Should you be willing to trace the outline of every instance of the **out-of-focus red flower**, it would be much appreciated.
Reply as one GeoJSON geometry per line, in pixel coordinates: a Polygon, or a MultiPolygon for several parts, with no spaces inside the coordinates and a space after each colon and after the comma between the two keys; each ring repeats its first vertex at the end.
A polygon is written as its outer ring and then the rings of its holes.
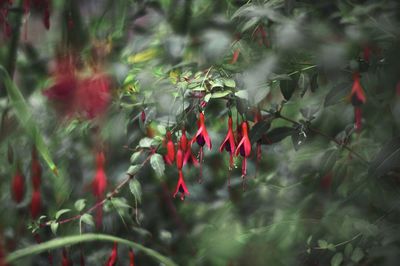
{"type": "Polygon", "coordinates": [[[25,190],[25,181],[23,176],[18,167],[16,171],[16,172],[12,179],[12,184],[11,189],[13,198],[16,203],[20,203],[23,199],[25,190]]]}
{"type": "Polygon", "coordinates": [[[230,64],[235,64],[237,61],[239,57],[240,51],[240,50],[238,47],[234,52],[232,56],[232,58],[230,64]]]}
{"type": "Polygon", "coordinates": [[[34,190],[32,196],[30,208],[31,213],[31,217],[34,219],[36,219],[40,213],[42,204],[41,201],[41,197],[40,190],[34,190]]]}
{"type": "Polygon", "coordinates": [[[117,248],[117,242],[114,242],[114,245],[110,256],[107,261],[106,266],[115,266],[117,262],[118,251],[117,248]]]}
{"type": "Polygon", "coordinates": [[[350,94],[350,98],[351,102],[354,107],[355,119],[355,127],[356,131],[360,132],[362,123],[362,113],[361,106],[366,102],[366,98],[365,93],[361,85],[360,80],[360,74],[357,72],[353,74],[353,84],[352,89],[350,94]]]}
{"type": "Polygon", "coordinates": [[[98,197],[102,197],[106,189],[107,185],[107,180],[104,168],[105,157],[103,152],[99,152],[96,156],[96,162],[97,168],[96,173],[92,183],[93,193],[94,196],[98,197]]]}
{"type": "MultiPolygon", "coordinates": [[[[48,30],[50,27],[50,0],[33,0],[33,5],[36,9],[40,10],[43,14],[43,18],[42,16],[44,27],[48,30]]],[[[23,6],[25,15],[26,15],[30,12],[31,8],[31,0],[24,0],[23,6]]]]}
{"type": "Polygon", "coordinates": [[[40,188],[41,180],[42,170],[37,154],[36,148],[34,147],[33,146],[32,151],[31,172],[32,182],[34,190],[38,190],[40,188]]]}
{"type": "Polygon", "coordinates": [[[131,248],[129,251],[129,259],[130,261],[129,266],[133,266],[135,265],[134,260],[134,256],[135,258],[133,250],[131,248]]]}
{"type": "Polygon", "coordinates": [[[0,27],[2,27],[3,33],[7,38],[11,36],[11,27],[9,23],[7,17],[8,17],[9,9],[12,5],[13,1],[11,0],[0,0],[0,27]]]}
{"type": "Polygon", "coordinates": [[[63,247],[62,254],[62,266],[72,266],[72,262],[71,261],[68,257],[67,250],[64,248],[63,247]]]}

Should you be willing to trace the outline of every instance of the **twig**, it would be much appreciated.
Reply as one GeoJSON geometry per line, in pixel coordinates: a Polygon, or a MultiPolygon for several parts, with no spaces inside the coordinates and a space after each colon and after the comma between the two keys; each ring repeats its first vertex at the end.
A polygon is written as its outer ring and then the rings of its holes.
{"type": "MultiPolygon", "coordinates": [[[[99,207],[105,204],[106,201],[112,198],[117,195],[120,191],[130,180],[134,178],[136,174],[132,175],[127,174],[127,177],[123,180],[116,186],[112,192],[108,193],[106,197],[102,200],[98,202],[94,205],[82,213],[78,215],[56,222],[59,224],[63,224],[79,219],[84,215],[93,211],[99,207]]],[[[142,163],[139,170],[149,161],[152,156],[156,151],[156,149],[153,149],[147,157],[142,163]]],[[[39,225],[42,227],[50,226],[51,222],[47,222],[39,225]]]]}

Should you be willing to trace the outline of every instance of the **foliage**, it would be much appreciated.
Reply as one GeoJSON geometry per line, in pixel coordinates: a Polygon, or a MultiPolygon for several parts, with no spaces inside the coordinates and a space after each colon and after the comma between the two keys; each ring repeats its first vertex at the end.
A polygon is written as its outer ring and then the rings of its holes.
{"type": "Polygon", "coordinates": [[[125,266],[131,260],[128,248],[132,248],[138,265],[332,265],[396,265],[400,252],[398,243],[400,160],[399,122],[400,102],[399,2],[390,0],[379,3],[375,1],[240,0],[76,1],[53,0],[50,6],[44,1],[19,1],[0,1],[0,24],[6,31],[0,33],[0,102],[1,204],[0,239],[0,266],[5,261],[19,265],[47,265],[51,259],[58,265],[68,257],[76,264],[82,257],[89,266],[111,262],[112,242],[118,243],[118,263],[125,266]],[[15,195],[22,195],[22,201],[14,202],[15,195]]]}

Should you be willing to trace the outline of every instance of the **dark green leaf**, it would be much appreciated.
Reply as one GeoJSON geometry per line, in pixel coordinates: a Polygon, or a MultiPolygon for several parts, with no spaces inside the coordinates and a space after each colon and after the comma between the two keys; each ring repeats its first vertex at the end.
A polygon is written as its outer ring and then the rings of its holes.
{"type": "Polygon", "coordinates": [[[356,247],[353,252],[351,256],[351,260],[354,262],[359,263],[357,262],[361,261],[364,256],[364,253],[360,248],[356,247]]]}
{"type": "Polygon", "coordinates": [[[266,133],[270,127],[270,122],[268,121],[261,121],[255,124],[254,124],[250,131],[249,135],[251,142],[251,143],[255,143],[257,141],[261,139],[262,135],[266,133]]]}
{"type": "Polygon", "coordinates": [[[63,210],[59,210],[55,215],[55,218],[56,220],[60,218],[61,216],[62,215],[71,211],[70,209],[61,209],[63,210]]]}
{"type": "Polygon", "coordinates": [[[280,80],[280,89],[282,94],[285,99],[285,100],[289,101],[293,94],[296,88],[296,81],[293,79],[286,79],[284,80],[280,80]]]}
{"type": "Polygon", "coordinates": [[[342,253],[336,253],[332,258],[330,264],[331,262],[331,266],[337,266],[341,265],[341,264],[343,261],[343,257],[342,253]]]}
{"type": "Polygon", "coordinates": [[[310,88],[311,92],[315,92],[318,88],[318,73],[314,73],[311,78],[310,84],[310,88]]]}
{"type": "Polygon", "coordinates": [[[278,127],[269,131],[266,135],[262,137],[262,144],[272,144],[278,142],[291,135],[295,132],[295,129],[290,127],[278,127]]]}

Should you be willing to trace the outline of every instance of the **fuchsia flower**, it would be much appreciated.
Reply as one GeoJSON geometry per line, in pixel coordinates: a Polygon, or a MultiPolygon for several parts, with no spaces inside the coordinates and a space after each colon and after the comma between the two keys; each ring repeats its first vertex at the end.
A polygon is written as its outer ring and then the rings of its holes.
{"type": "Polygon", "coordinates": [[[118,251],[117,248],[117,242],[114,242],[114,244],[110,257],[109,257],[105,266],[115,266],[117,262],[118,251]]]}
{"type": "Polygon", "coordinates": [[[13,1],[11,0],[0,0],[0,26],[2,26],[3,33],[7,38],[11,36],[11,27],[8,21],[8,17],[9,9],[12,5],[13,1]]]}
{"type": "Polygon", "coordinates": [[[25,181],[23,176],[20,170],[19,171],[19,167],[18,166],[15,174],[12,179],[12,183],[11,187],[12,195],[13,198],[16,203],[20,203],[23,200],[25,188],[25,181]]]}
{"type": "Polygon", "coordinates": [[[133,266],[135,265],[134,260],[134,256],[135,258],[133,250],[131,248],[129,251],[129,259],[130,261],[129,266],[133,266]]]}
{"type": "Polygon", "coordinates": [[[182,135],[180,139],[180,143],[179,144],[184,154],[183,166],[187,164],[188,163],[197,167],[199,164],[198,160],[197,159],[193,154],[191,149],[192,145],[188,140],[186,134],[185,129],[182,129],[182,135]]]}
{"type": "Polygon", "coordinates": [[[357,72],[353,74],[353,84],[351,92],[350,97],[351,102],[354,107],[355,117],[355,128],[359,133],[361,129],[362,119],[362,115],[361,106],[366,102],[366,98],[365,93],[361,85],[360,80],[360,74],[357,72]]]}
{"type": "Polygon", "coordinates": [[[179,192],[181,196],[180,197],[181,200],[184,200],[185,196],[190,194],[185,183],[183,174],[182,170],[184,157],[183,151],[179,148],[176,155],[176,165],[178,169],[179,175],[179,177],[177,185],[174,193],[173,195],[174,199],[178,193],[179,192]]]}
{"type": "Polygon", "coordinates": [[[229,116],[228,121],[228,130],[227,134],[225,138],[221,144],[219,150],[222,153],[224,148],[230,155],[230,169],[234,168],[233,167],[233,156],[235,152],[235,146],[236,148],[234,133],[232,127],[233,122],[231,116],[229,116]]]}
{"type": "Polygon", "coordinates": [[[200,169],[200,176],[198,181],[201,182],[202,180],[202,172],[203,152],[203,146],[206,144],[211,151],[212,145],[212,144],[207,131],[205,123],[205,119],[204,114],[200,112],[197,124],[198,124],[198,130],[193,138],[192,137],[191,144],[192,144],[196,141],[197,143],[200,147],[199,155],[200,159],[199,161],[200,169]]]}
{"type": "Polygon", "coordinates": [[[167,154],[164,155],[164,160],[168,165],[172,165],[174,161],[175,157],[175,146],[172,140],[171,132],[167,130],[166,135],[166,139],[165,139],[163,144],[167,149],[167,154]],[[166,140],[166,144],[165,142],[166,140]]]}
{"type": "Polygon", "coordinates": [[[248,134],[248,126],[247,121],[243,121],[241,125],[242,130],[241,131],[242,137],[236,149],[235,154],[237,157],[240,152],[240,154],[243,158],[242,165],[242,175],[243,179],[246,176],[247,172],[247,158],[250,156],[251,152],[251,143],[248,134]]]}
{"type": "MultiPolygon", "coordinates": [[[[92,182],[93,195],[95,196],[97,201],[99,202],[101,201],[106,189],[107,185],[107,179],[104,168],[105,159],[104,154],[103,152],[99,152],[96,156],[96,162],[97,168],[95,176],[92,182]]],[[[97,228],[100,228],[102,223],[103,210],[101,206],[97,208],[96,213],[96,222],[97,228]]]]}
{"type": "Polygon", "coordinates": [[[72,262],[71,261],[68,257],[67,250],[64,248],[63,247],[62,254],[62,266],[72,266],[72,262]]]}
{"type": "Polygon", "coordinates": [[[31,217],[34,219],[37,218],[41,210],[41,205],[42,207],[41,201],[41,197],[40,190],[34,190],[32,195],[30,209],[31,213],[31,217]]]}

